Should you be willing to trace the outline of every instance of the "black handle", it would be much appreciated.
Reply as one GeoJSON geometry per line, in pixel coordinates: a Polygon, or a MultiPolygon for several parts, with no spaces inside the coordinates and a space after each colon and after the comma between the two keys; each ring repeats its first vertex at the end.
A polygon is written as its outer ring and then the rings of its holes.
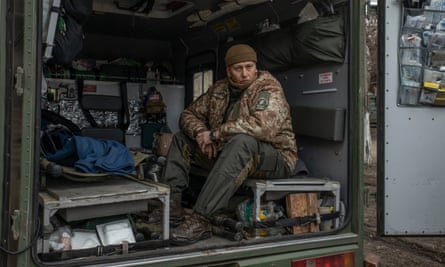
{"type": "Polygon", "coordinates": [[[212,231],[214,235],[220,236],[227,239],[235,241],[239,241],[243,239],[243,236],[241,232],[231,232],[227,230],[226,230],[222,227],[212,226],[212,231]]]}

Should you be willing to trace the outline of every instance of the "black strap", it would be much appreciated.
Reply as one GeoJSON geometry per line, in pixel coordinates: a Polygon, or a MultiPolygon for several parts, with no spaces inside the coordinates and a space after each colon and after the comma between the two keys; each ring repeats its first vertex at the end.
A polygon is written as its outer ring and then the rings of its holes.
{"type": "MultiPolygon", "coordinates": [[[[130,123],[130,118],[128,105],[127,88],[125,81],[119,83],[120,89],[120,95],[122,102],[121,112],[118,112],[118,117],[119,123],[121,130],[126,131],[130,123]]],[[[99,126],[95,120],[88,109],[87,109],[82,105],[83,91],[83,85],[84,83],[82,79],[78,79],[76,82],[77,91],[79,104],[86,119],[90,124],[93,128],[97,128],[99,126]]]]}
{"type": "Polygon", "coordinates": [[[148,0],[146,5],[142,12],[143,13],[147,14],[150,13],[153,7],[155,1],[153,0],[148,0]]]}
{"type": "Polygon", "coordinates": [[[83,104],[82,106],[83,90],[83,85],[84,83],[82,79],[77,79],[76,82],[77,91],[78,97],[78,101],[84,115],[86,119],[90,124],[92,127],[97,128],[98,126],[97,122],[96,122],[91,114],[88,109],[84,108],[83,104]]]}
{"type": "Polygon", "coordinates": [[[130,122],[130,118],[128,102],[127,89],[127,84],[125,81],[121,81],[123,82],[120,82],[120,94],[122,101],[122,112],[121,116],[122,116],[120,124],[121,128],[124,132],[124,135],[129,126],[130,122]]]}
{"type": "Polygon", "coordinates": [[[51,12],[52,12],[56,13],[61,14],[61,8],[59,7],[51,6],[50,11],[51,12]]]}
{"type": "Polygon", "coordinates": [[[318,219],[317,215],[298,217],[282,219],[276,221],[266,222],[255,222],[254,227],[255,228],[259,228],[280,227],[287,227],[299,225],[305,225],[311,223],[317,222],[320,218],[321,221],[331,220],[339,217],[340,216],[340,212],[339,211],[328,214],[320,214],[318,219]]]}
{"type": "Polygon", "coordinates": [[[128,7],[124,7],[119,4],[119,1],[114,1],[114,3],[116,7],[117,8],[123,10],[136,11],[143,5],[146,0],[141,0],[139,1],[133,5],[128,7]]]}
{"type": "Polygon", "coordinates": [[[127,10],[135,12],[137,12],[144,6],[143,10],[139,12],[148,14],[152,9],[155,1],[153,0],[141,0],[139,1],[133,5],[128,7],[121,6],[119,3],[119,1],[114,1],[116,8],[123,10],[127,10]],[[144,5],[145,3],[145,7],[144,5]]]}
{"type": "Polygon", "coordinates": [[[45,130],[52,124],[56,125],[60,124],[66,127],[75,135],[80,135],[81,131],[78,125],[77,125],[70,120],[62,116],[55,112],[48,110],[42,109],[41,112],[41,130],[45,130]]]}

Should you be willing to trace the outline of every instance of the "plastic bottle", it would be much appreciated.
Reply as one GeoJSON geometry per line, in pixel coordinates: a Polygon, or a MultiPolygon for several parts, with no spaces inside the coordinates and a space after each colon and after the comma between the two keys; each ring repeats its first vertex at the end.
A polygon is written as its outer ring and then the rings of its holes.
{"type": "Polygon", "coordinates": [[[265,204],[266,205],[261,205],[260,212],[260,220],[266,222],[271,221],[275,221],[279,219],[279,218],[283,216],[283,212],[280,209],[276,204],[275,202],[271,201],[270,201],[265,204]]]}
{"type": "Polygon", "coordinates": [[[242,222],[248,228],[252,226],[254,220],[253,215],[252,209],[253,203],[253,199],[247,199],[239,204],[236,211],[238,220],[242,222]]]}
{"type": "Polygon", "coordinates": [[[151,67],[148,67],[146,75],[147,83],[150,82],[154,81],[155,79],[155,74],[152,70],[151,67]]]}
{"type": "Polygon", "coordinates": [[[441,19],[437,24],[436,27],[436,31],[445,31],[445,18],[441,19]]]}
{"type": "Polygon", "coordinates": [[[429,40],[432,33],[431,31],[424,31],[422,35],[423,35],[423,39],[422,37],[423,42],[423,46],[428,47],[429,43],[429,40]]]}

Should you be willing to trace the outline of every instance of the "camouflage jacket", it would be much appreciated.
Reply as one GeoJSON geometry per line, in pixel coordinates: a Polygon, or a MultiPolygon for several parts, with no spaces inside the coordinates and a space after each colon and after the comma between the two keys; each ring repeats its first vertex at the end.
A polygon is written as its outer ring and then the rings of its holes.
{"type": "Polygon", "coordinates": [[[256,137],[257,140],[270,143],[280,152],[293,173],[297,158],[297,150],[295,136],[292,127],[290,109],[279,81],[266,71],[259,71],[257,79],[243,92],[238,103],[233,108],[226,122],[223,122],[226,109],[229,103],[229,84],[227,79],[223,79],[218,81],[204,94],[182,112],[180,119],[180,126],[183,132],[193,140],[198,133],[206,130],[219,131],[220,135],[218,142],[219,149],[221,149],[227,140],[232,136],[236,134],[245,134],[256,137]]]}

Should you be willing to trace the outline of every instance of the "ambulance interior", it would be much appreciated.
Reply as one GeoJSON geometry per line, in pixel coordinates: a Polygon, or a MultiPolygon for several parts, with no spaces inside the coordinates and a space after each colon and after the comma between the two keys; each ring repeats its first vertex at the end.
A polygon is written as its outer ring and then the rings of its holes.
{"type": "MultiPolygon", "coordinates": [[[[96,262],[175,255],[179,253],[212,249],[228,250],[265,243],[317,237],[337,233],[348,223],[351,182],[351,163],[350,100],[351,94],[348,57],[350,1],[300,0],[117,0],[92,0],[89,15],[74,15],[56,6],[74,2],[78,10],[83,7],[76,1],[42,0],[42,74],[40,127],[41,147],[38,201],[36,208],[40,220],[37,255],[42,262],[78,264],[96,262]],[[169,187],[159,182],[172,134],[180,130],[178,122],[181,111],[208,89],[215,81],[225,77],[224,52],[234,43],[247,43],[256,49],[258,56],[258,69],[266,69],[276,76],[282,85],[291,108],[300,161],[295,176],[283,181],[254,180],[246,182],[234,199],[232,214],[214,219],[213,238],[184,247],[172,246],[169,242],[168,204],[170,193],[169,187]],[[118,141],[127,149],[135,164],[129,167],[125,158],[102,172],[87,164],[80,169],[54,162],[63,146],[58,140],[71,134],[118,141]],[[164,208],[164,221],[159,225],[146,224],[148,213],[159,204],[164,208]],[[70,36],[72,31],[77,31],[76,36],[70,36]],[[296,217],[289,225],[283,224],[296,217]]],[[[197,173],[191,176],[191,189],[184,194],[183,206],[191,208],[204,178],[197,173]]]]}

